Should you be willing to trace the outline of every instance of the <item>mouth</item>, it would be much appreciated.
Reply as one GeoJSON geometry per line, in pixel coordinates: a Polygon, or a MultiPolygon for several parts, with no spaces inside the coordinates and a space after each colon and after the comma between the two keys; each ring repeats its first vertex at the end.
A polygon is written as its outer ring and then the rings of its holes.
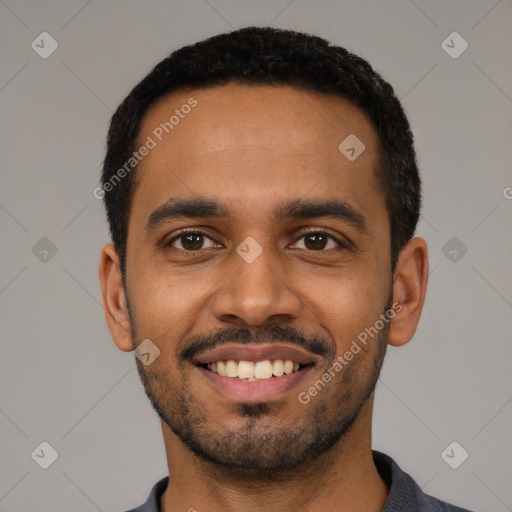
{"type": "Polygon", "coordinates": [[[319,363],[319,357],[298,347],[282,345],[233,345],[220,347],[211,351],[201,354],[195,358],[194,362],[201,374],[207,381],[211,385],[226,398],[236,401],[252,402],[254,403],[275,400],[294,387],[319,363]]]}
{"type": "Polygon", "coordinates": [[[289,359],[286,360],[278,359],[272,361],[267,359],[262,361],[252,361],[242,360],[238,361],[230,359],[225,361],[217,361],[200,366],[223,377],[233,378],[250,382],[265,380],[295,373],[302,369],[308,365],[302,365],[289,359]]]}

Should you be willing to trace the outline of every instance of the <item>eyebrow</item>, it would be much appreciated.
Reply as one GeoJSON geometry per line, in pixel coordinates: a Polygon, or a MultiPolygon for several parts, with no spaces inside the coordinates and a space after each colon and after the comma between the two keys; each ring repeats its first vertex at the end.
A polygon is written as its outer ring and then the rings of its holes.
{"type": "MultiPolygon", "coordinates": [[[[369,233],[369,229],[364,215],[344,200],[332,199],[326,200],[316,199],[297,199],[277,205],[273,209],[272,214],[275,221],[323,218],[330,218],[344,222],[354,227],[362,233],[369,233]]],[[[160,224],[177,219],[221,218],[230,218],[232,214],[227,206],[214,199],[204,197],[186,198],[187,199],[170,198],[150,214],[145,229],[148,234],[160,224]]]]}
{"type": "Polygon", "coordinates": [[[330,218],[347,223],[363,233],[369,233],[369,229],[364,215],[344,200],[333,199],[327,200],[303,199],[297,199],[277,206],[274,210],[274,216],[276,220],[293,219],[301,219],[330,218]]]}
{"type": "Polygon", "coordinates": [[[219,203],[213,199],[200,197],[194,198],[180,199],[170,198],[162,205],[153,211],[149,217],[145,228],[148,233],[155,229],[158,225],[168,221],[184,218],[204,218],[208,217],[225,218],[229,217],[230,213],[227,207],[219,203]]]}

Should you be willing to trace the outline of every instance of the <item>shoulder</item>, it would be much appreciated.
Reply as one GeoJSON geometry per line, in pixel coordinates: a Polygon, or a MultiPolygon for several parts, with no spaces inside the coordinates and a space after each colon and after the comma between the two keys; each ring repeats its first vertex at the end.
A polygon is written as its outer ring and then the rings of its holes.
{"type": "Polygon", "coordinates": [[[145,503],[135,508],[129,510],[126,512],[160,512],[160,499],[167,487],[169,479],[169,477],[165,477],[156,483],[153,487],[145,503]]]}
{"type": "Polygon", "coordinates": [[[434,497],[425,494],[411,476],[402,470],[392,458],[380,452],[373,451],[373,456],[375,464],[383,480],[387,483],[389,490],[388,498],[382,512],[397,512],[405,510],[413,510],[417,512],[472,512],[467,510],[440,500],[434,497]]]}

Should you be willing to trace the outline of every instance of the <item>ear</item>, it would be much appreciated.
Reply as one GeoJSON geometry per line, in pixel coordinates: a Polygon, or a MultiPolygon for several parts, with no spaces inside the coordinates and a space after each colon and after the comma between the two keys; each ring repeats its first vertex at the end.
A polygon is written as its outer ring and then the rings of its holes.
{"type": "Polygon", "coordinates": [[[417,328],[423,307],[426,293],[428,278],[428,248],[424,239],[416,237],[410,240],[400,253],[393,277],[393,304],[400,304],[402,308],[394,307],[395,315],[391,322],[388,343],[393,346],[401,346],[407,343],[413,336],[417,328]]]}
{"type": "Polygon", "coordinates": [[[130,322],[120,267],[119,258],[113,244],[109,243],[103,249],[100,257],[99,272],[99,276],[102,292],[102,296],[106,319],[109,328],[114,342],[120,350],[128,352],[133,350],[133,345],[131,337],[130,322]]]}

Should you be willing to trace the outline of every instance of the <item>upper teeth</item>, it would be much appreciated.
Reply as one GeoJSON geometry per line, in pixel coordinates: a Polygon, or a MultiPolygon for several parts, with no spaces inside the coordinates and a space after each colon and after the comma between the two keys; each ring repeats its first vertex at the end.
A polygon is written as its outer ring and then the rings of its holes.
{"type": "Polygon", "coordinates": [[[242,360],[238,361],[232,360],[212,362],[208,364],[208,369],[213,372],[225,377],[237,378],[245,380],[262,380],[270,378],[273,376],[279,377],[285,374],[290,374],[299,370],[299,363],[288,360],[282,360],[278,359],[273,361],[267,360],[257,362],[242,360]]]}

